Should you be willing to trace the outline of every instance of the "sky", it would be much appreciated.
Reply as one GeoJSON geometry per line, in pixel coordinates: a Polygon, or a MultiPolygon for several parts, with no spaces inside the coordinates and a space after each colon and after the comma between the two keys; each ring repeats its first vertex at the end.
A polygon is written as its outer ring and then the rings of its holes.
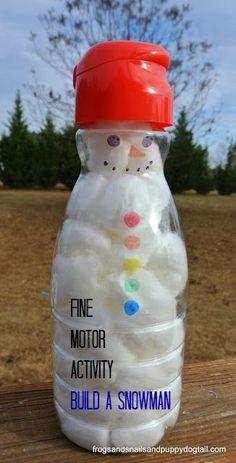
{"type": "MultiPolygon", "coordinates": [[[[218,76],[217,81],[209,96],[208,103],[208,108],[214,107],[218,109],[213,132],[207,140],[209,147],[211,165],[216,164],[224,158],[229,137],[236,140],[236,19],[236,0],[189,0],[192,9],[191,16],[192,21],[191,34],[193,39],[205,39],[213,44],[209,54],[209,59],[214,65],[218,76]]],[[[0,132],[4,131],[9,112],[12,108],[17,89],[21,89],[23,97],[27,95],[23,85],[31,80],[30,72],[34,67],[39,80],[54,88],[60,89],[60,80],[53,70],[37,56],[29,39],[31,31],[38,33],[39,42],[42,49],[47,43],[39,21],[38,15],[60,0],[1,0],[0,5],[0,132]]],[[[25,111],[32,128],[34,127],[32,115],[25,104],[25,111]]],[[[179,0],[175,0],[177,4],[182,2],[179,0]]]]}

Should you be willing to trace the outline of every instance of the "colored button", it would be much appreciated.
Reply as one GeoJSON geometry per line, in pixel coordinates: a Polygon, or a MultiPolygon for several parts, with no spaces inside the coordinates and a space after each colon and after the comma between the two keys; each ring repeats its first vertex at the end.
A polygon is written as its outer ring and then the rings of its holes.
{"type": "Polygon", "coordinates": [[[138,213],[134,212],[129,212],[125,214],[124,218],[124,222],[127,226],[131,228],[136,226],[138,225],[140,221],[140,217],[138,213]]]}
{"type": "Polygon", "coordinates": [[[125,270],[129,272],[134,272],[138,270],[142,267],[140,260],[136,258],[128,258],[124,260],[123,264],[124,270],[125,270]]]}
{"type": "Polygon", "coordinates": [[[130,235],[126,237],[124,241],[125,246],[129,249],[135,249],[139,247],[140,245],[140,238],[134,235],[130,235]]]}
{"type": "Polygon", "coordinates": [[[130,301],[126,301],[124,305],[124,310],[127,315],[131,316],[135,314],[139,309],[139,305],[137,301],[133,300],[128,300],[130,301]]]}
{"type": "Polygon", "coordinates": [[[129,292],[135,292],[139,289],[140,285],[137,279],[129,278],[131,279],[126,280],[125,283],[125,290],[129,292]]]}

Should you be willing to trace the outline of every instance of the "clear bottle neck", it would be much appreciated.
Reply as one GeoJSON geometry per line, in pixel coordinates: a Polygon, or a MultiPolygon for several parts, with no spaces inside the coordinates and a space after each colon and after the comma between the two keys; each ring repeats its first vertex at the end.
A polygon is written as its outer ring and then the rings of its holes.
{"type": "Polygon", "coordinates": [[[133,175],[139,175],[153,173],[157,173],[163,170],[163,165],[167,156],[171,137],[168,132],[152,130],[151,124],[146,124],[129,121],[115,122],[111,121],[101,122],[102,123],[93,124],[88,127],[78,130],[76,136],[77,147],[82,166],[91,172],[101,173],[107,176],[111,174],[116,175],[126,174],[133,175]]]}

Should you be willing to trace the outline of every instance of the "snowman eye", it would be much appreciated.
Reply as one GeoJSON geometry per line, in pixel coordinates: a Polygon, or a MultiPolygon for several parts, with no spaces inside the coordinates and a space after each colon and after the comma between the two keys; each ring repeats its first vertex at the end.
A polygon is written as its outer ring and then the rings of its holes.
{"type": "Polygon", "coordinates": [[[111,135],[107,138],[107,142],[110,146],[115,147],[120,145],[120,138],[116,135],[111,135]]]}
{"type": "Polygon", "coordinates": [[[143,147],[147,148],[147,147],[151,146],[151,145],[153,141],[153,137],[151,136],[145,136],[142,141],[142,143],[143,147]]]}

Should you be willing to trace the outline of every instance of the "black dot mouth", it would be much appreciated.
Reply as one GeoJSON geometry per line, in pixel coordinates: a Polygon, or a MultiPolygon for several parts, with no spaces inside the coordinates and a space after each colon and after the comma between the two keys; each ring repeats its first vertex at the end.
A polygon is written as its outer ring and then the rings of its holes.
{"type": "MultiPolygon", "coordinates": [[[[148,164],[145,168],[147,171],[153,163],[153,161],[149,161],[149,166],[148,164]]],[[[105,161],[103,162],[104,166],[108,166],[109,162],[108,164],[108,161],[105,161]]],[[[141,168],[139,167],[135,170],[140,173],[141,172],[141,168]]],[[[112,169],[112,171],[115,171],[116,170],[116,166],[113,166],[112,169]]],[[[125,171],[125,172],[129,172],[130,170],[130,168],[126,168],[125,171]]]]}

